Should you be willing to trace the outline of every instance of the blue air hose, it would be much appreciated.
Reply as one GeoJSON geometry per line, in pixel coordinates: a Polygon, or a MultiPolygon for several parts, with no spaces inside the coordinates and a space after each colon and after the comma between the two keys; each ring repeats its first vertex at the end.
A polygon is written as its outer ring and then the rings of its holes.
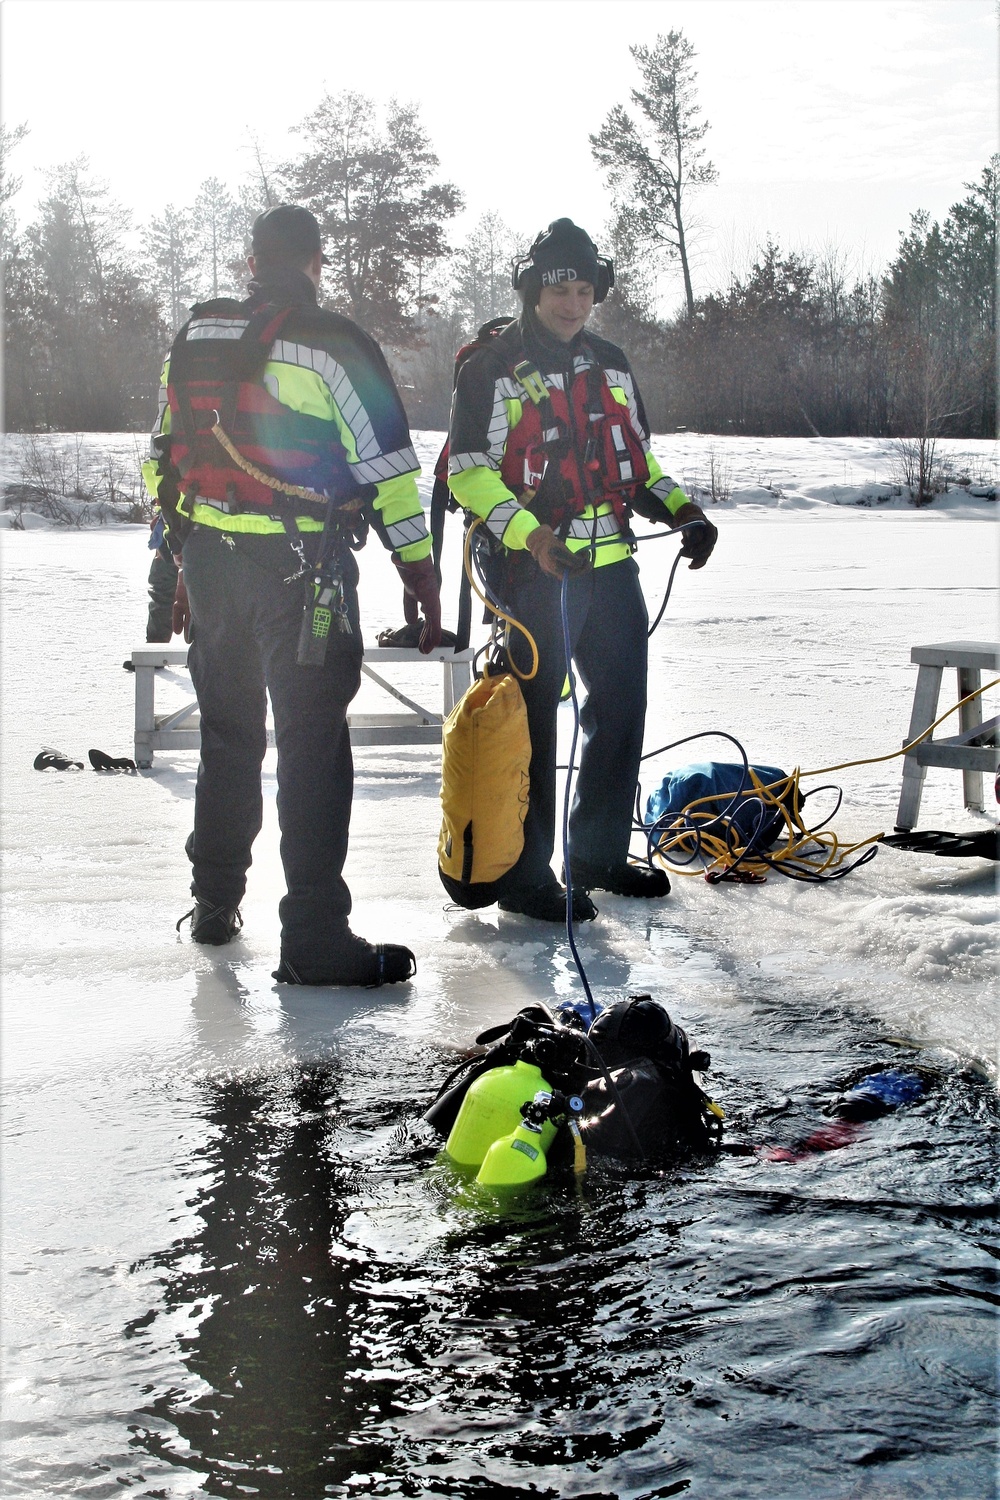
{"type": "Polygon", "coordinates": [[[567,939],[590,1010],[591,1025],[597,1016],[597,1010],[586,973],[576,945],[573,923],[573,901],[569,838],[569,818],[571,795],[571,785],[580,726],[580,714],[575,677],[572,666],[572,656],[568,612],[568,592],[569,574],[564,574],[561,581],[560,594],[560,608],[566,669],[573,712],[573,730],[564,793],[562,828],[562,840],[566,898],[566,923],[567,939]]]}

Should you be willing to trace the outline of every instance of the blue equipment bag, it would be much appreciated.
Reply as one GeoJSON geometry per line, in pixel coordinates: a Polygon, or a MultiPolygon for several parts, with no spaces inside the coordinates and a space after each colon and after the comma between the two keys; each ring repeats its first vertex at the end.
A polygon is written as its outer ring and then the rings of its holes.
{"type": "MultiPolygon", "coordinates": [[[[701,762],[681,767],[667,773],[658,789],[648,797],[644,821],[648,827],[663,820],[664,842],[671,824],[693,802],[710,795],[715,799],[694,809],[693,829],[725,837],[724,823],[731,825],[735,840],[744,846],[753,838],[754,848],[769,849],[785,830],[784,820],[778,808],[761,802],[742,763],[701,762]],[[746,793],[729,807],[741,789],[746,793]],[[722,821],[710,822],[706,814],[722,821]]],[[[787,781],[787,773],[775,767],[754,764],[751,768],[764,786],[787,781]]],[[[796,815],[793,789],[789,788],[781,800],[790,814],[796,815]]],[[[683,854],[686,845],[680,844],[677,850],[683,854]]],[[[675,830],[668,835],[672,840],[678,834],[675,830]]],[[[653,843],[659,842],[653,834],[653,843]]]]}

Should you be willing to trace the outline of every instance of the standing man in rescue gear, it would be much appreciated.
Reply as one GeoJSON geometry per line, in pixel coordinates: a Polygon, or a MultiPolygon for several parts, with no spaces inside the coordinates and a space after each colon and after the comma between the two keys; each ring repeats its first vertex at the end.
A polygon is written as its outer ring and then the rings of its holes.
{"type": "MultiPolygon", "coordinates": [[[[565,919],[565,893],[551,868],[556,826],[556,714],[566,673],[560,606],[562,576],[569,574],[568,611],[572,653],[587,695],[581,716],[584,741],[570,824],[570,854],[574,918],[585,921],[597,915],[589,890],[643,897],[666,896],[670,886],[665,872],[627,862],[645,717],[648,621],[629,530],[631,511],[685,530],[682,551],[696,570],[709,560],[718,531],[660,466],[650,450],[646,417],[626,356],[620,348],[584,330],[594,304],[603,301],[613,282],[613,268],[582,229],[563,217],[538,235],[528,255],[514,264],[513,283],[522,300],[521,316],[478,346],[458,370],[449,441],[449,488],[469,513],[482,519],[505,556],[500,591],[510,612],[535,636],[540,662],[535,678],[522,682],[531,744],[530,784],[524,848],[500,908],[555,922],[565,919]]],[[[519,669],[531,667],[517,632],[509,648],[519,669]]]]}
{"type": "Polygon", "coordinates": [[[373,945],[350,931],[351,896],[343,877],[353,793],[353,766],[346,712],[359,687],[362,653],[354,553],[373,523],[424,618],[420,650],[431,652],[440,639],[440,606],[429,538],[416,486],[418,467],[402,405],[379,346],[350,320],[316,305],[324,258],[316,219],[300,206],[280,205],[260,214],[253,227],[248,299],[219,299],[198,305],[175,339],[164,373],[147,483],[167,513],[173,546],[183,541],[178,603],[191,618],[190,668],[201,714],[201,750],[192,833],[186,847],[193,867],[191,933],[196,943],[227,944],[243,924],[239,910],[254,840],[262,824],[261,764],[266,748],[266,688],[273,710],[277,751],[277,806],[287,892],[280,904],[282,957],[274,978],[285,983],[370,985],[407,980],[415,970],[413,954],[402,945],[373,945]]]}

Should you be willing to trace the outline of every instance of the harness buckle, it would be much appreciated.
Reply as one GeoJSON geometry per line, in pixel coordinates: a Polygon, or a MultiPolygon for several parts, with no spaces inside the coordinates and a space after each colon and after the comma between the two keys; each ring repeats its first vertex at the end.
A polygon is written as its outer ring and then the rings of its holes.
{"type": "Polygon", "coordinates": [[[537,492],[543,480],[548,464],[548,457],[544,449],[534,444],[530,444],[525,451],[524,460],[524,481],[525,489],[537,492]]]}
{"type": "Polygon", "coordinates": [[[534,405],[538,405],[548,397],[548,391],[543,378],[537,368],[527,359],[514,366],[513,373],[534,405]]]}

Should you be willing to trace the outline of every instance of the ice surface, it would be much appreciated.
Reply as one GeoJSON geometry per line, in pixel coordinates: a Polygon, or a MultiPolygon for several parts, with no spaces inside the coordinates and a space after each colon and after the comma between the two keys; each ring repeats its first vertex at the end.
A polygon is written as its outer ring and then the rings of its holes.
{"type": "MultiPolygon", "coordinates": [[[[278,865],[273,753],[265,763],[266,816],[244,904],[245,934],[229,948],[203,951],[173,929],[189,902],[184,840],[191,825],[196,755],[157,756],[153,770],[133,776],[31,770],[36,751],[50,743],[85,761],[88,747],[131,754],[134,682],[120,664],[144,635],[147,553],[143,527],[74,532],[39,529],[3,534],[4,1067],[6,1078],[6,1262],[12,1452],[73,1451],[59,1433],[111,1412],[132,1384],[169,1382],[172,1355],[129,1369],[127,1347],[103,1381],[95,1372],[128,1318],[148,1308],[153,1274],[141,1266],[150,1245],[183,1234],[194,1184],[166,1169],[192,1127],[191,1088],[204,1073],[262,1068],[378,1033],[459,1045],[532,999],[575,995],[578,985],[561,933],[515,917],[450,910],[436,876],[437,751],[359,749],[349,868],[356,931],[415,949],[420,969],[412,985],[371,992],[276,988],[278,865]]],[[[743,444],[770,489],[718,509],[719,547],[705,571],[680,569],[665,620],[652,642],[647,747],[716,727],[739,736],[751,759],[809,770],[897,749],[906,731],[915,676],[908,654],[915,643],[997,637],[995,510],[987,501],[949,495],[928,510],[829,503],[868,483],[873,449],[855,440],[743,444]]],[[[813,888],[778,880],[750,888],[679,878],[668,901],[649,905],[601,897],[602,919],[582,930],[580,947],[597,993],[650,990],[682,1021],[711,1012],[717,1025],[763,979],[865,1016],[875,1029],[988,1062],[996,1056],[994,866],[883,850],[873,863],[835,886],[813,888]]],[[[898,759],[820,778],[844,785],[840,835],[857,838],[893,827],[901,770],[898,759]]],[[[362,612],[367,639],[401,619],[398,579],[376,542],[362,558],[362,612]]],[[[963,810],[958,772],[929,771],[920,825],[956,829],[986,824],[963,810]]],[[[645,545],[639,558],[650,611],[657,609],[676,544],[662,539],[645,545]]],[[[646,791],[668,765],[731,754],[723,742],[700,741],[645,764],[646,791]]],[[[683,437],[656,445],[675,477],[690,476],[708,439],[683,437]]],[[[401,688],[430,702],[439,690],[435,669],[417,666],[399,674],[401,688]]],[[[454,622],[459,523],[449,522],[446,623],[454,622]]],[[[168,672],[158,690],[165,709],[189,695],[186,673],[168,672]]],[[[953,701],[954,674],[947,675],[941,704],[953,701]]],[[[425,461],[439,437],[420,438],[425,461]]],[[[358,708],[378,703],[368,686],[358,708]]]]}

